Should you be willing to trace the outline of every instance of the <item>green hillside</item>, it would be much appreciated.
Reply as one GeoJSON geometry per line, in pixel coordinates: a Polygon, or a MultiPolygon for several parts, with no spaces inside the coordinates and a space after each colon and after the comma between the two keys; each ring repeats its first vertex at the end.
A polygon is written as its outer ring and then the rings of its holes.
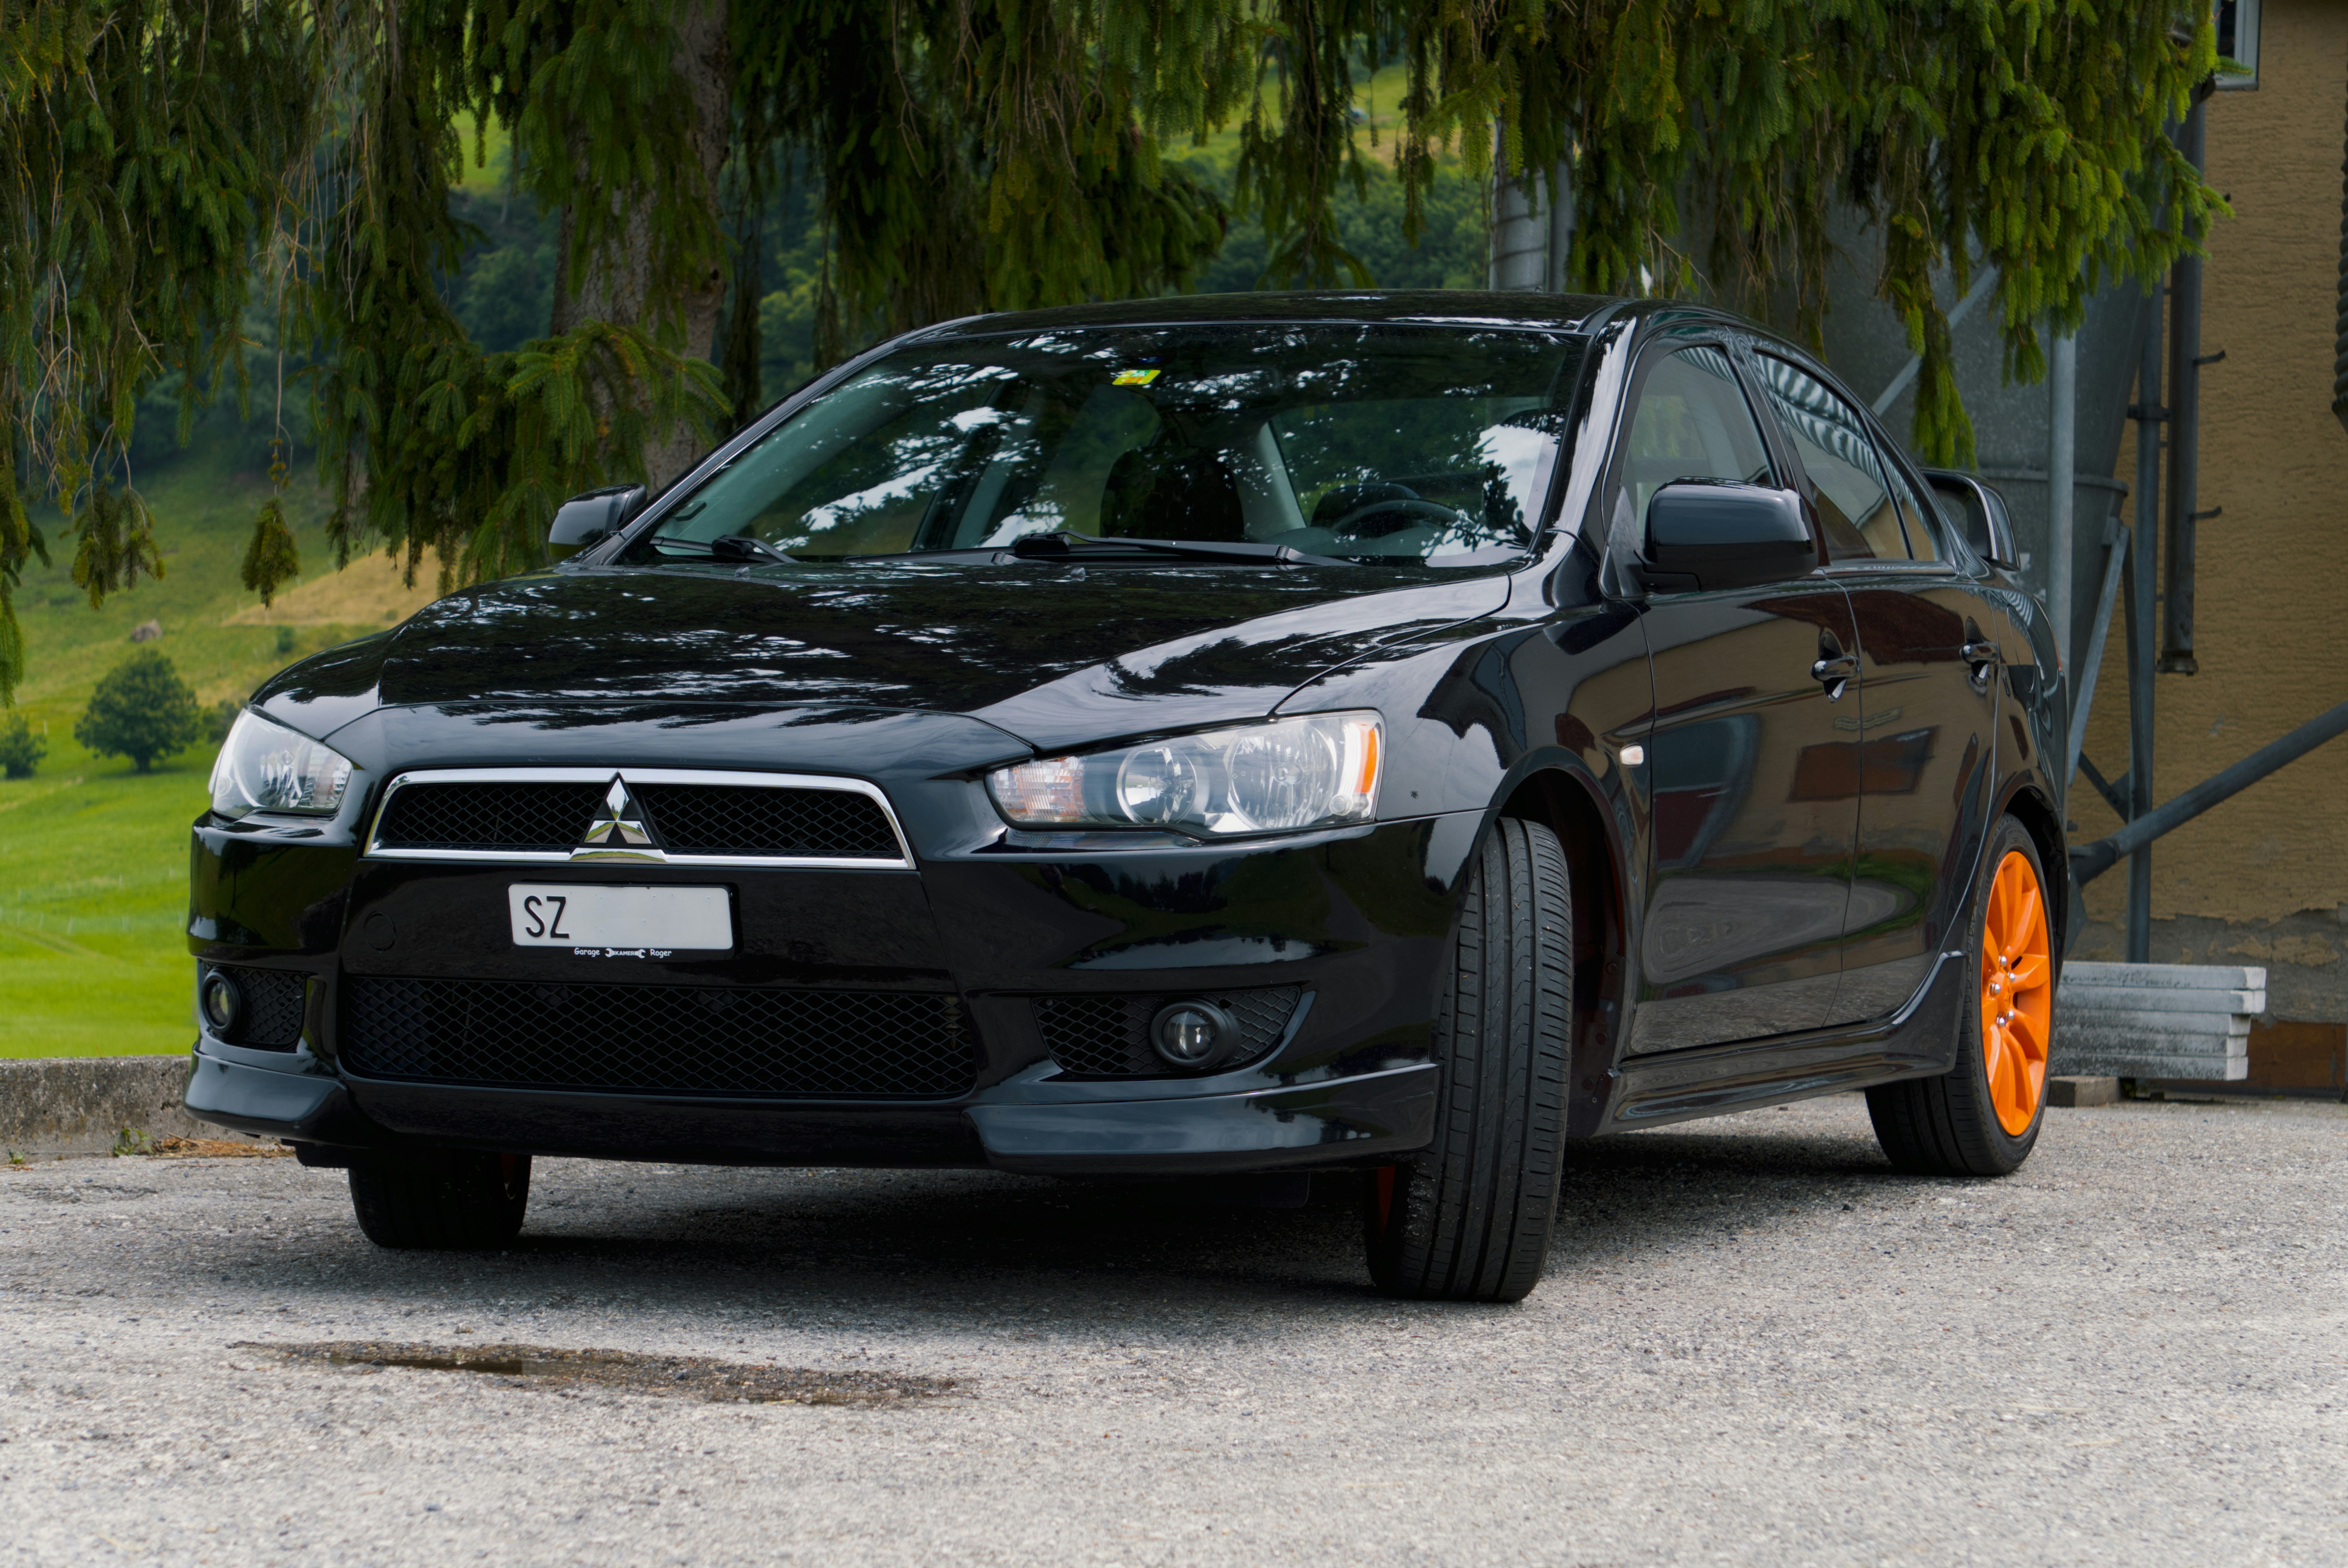
{"type": "MultiPolygon", "coordinates": [[[[202,808],[212,750],[201,744],[139,777],[125,759],[92,757],[72,740],[72,727],[100,676],[131,651],[130,631],[150,619],[161,625],[160,647],[205,703],[241,698],[289,660],[374,629],[371,625],[289,627],[293,651],[279,652],[280,628],[221,622],[256,600],[236,580],[248,530],[267,486],[263,475],[235,472],[220,454],[193,451],[144,477],[142,487],[158,516],[167,574],[92,610],[70,579],[71,545],[52,516],[45,520],[55,565],[29,570],[19,600],[31,669],[18,702],[36,731],[46,728],[49,753],[31,780],[0,780],[0,1057],[172,1052],[190,1044],[192,971],[184,939],[189,824],[202,808]]],[[[305,486],[289,509],[309,577],[334,568],[319,522],[324,507],[305,486]]]]}

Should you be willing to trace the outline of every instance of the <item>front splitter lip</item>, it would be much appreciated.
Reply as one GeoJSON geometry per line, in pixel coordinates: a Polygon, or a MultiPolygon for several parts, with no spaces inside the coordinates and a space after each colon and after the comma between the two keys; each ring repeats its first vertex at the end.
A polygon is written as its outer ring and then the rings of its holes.
{"type": "Polygon", "coordinates": [[[183,1094],[183,1108],[194,1118],[242,1132],[295,1141],[368,1143],[368,1127],[351,1111],[345,1083],[327,1073],[254,1065],[210,1053],[201,1039],[191,1055],[190,1080],[183,1094]]]}
{"type": "Polygon", "coordinates": [[[1177,1098],[1081,1102],[934,1105],[698,1099],[348,1080],[249,1066],[199,1051],[185,1103],[191,1115],[249,1132],[355,1149],[488,1148],[590,1158],[757,1165],[967,1166],[1056,1174],[1205,1174],[1383,1162],[1425,1147],[1434,1137],[1437,1068],[1423,1063],[1306,1084],[1177,1098]]]}
{"type": "Polygon", "coordinates": [[[1176,1099],[1046,1105],[989,1103],[967,1110],[995,1168],[1046,1173],[1139,1173],[1255,1171],[1315,1164],[1364,1163],[1423,1148],[1433,1140],[1437,1067],[1423,1063],[1304,1085],[1176,1099]]]}

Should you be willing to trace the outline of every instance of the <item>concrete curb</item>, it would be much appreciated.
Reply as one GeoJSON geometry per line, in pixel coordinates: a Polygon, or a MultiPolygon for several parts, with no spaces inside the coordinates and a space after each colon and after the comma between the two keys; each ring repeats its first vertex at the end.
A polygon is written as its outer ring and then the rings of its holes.
{"type": "Polygon", "coordinates": [[[222,1137],[221,1129],[197,1121],[181,1108],[190,1060],[186,1055],[0,1060],[0,1157],[9,1151],[28,1156],[69,1153],[103,1153],[112,1149],[125,1128],[149,1136],[222,1137]]]}

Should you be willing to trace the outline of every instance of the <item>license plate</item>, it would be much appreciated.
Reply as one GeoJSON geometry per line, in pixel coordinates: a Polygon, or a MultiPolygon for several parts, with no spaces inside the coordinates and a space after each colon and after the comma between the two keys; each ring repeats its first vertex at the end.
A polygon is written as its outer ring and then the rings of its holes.
{"type": "Polygon", "coordinates": [[[513,943],[519,946],[592,949],[597,956],[664,957],[675,951],[732,950],[734,942],[729,896],[725,887],[516,884],[508,888],[513,943]]]}

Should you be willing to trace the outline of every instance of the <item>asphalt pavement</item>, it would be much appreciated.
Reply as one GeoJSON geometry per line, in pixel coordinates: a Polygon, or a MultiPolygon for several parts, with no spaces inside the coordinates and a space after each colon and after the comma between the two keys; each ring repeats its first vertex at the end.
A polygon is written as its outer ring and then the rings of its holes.
{"type": "Polygon", "coordinates": [[[0,1564],[23,1563],[2343,1563],[2348,1554],[2348,1107],[2299,1103],[2145,1103],[2054,1112],[2034,1160],[2008,1180],[1956,1184],[1895,1176],[1874,1148],[1860,1100],[1848,1096],[1577,1145],[1566,1173],[1566,1235],[1536,1296],[1510,1308],[1388,1303],[1366,1288],[1350,1182],[1323,1177],[1303,1209],[1220,1207],[1191,1189],[1075,1184],[979,1173],[784,1172],[541,1162],[529,1225],[511,1252],[468,1255],[384,1253],[355,1232],[342,1176],[275,1160],[78,1159],[0,1172],[0,1564]],[[541,1347],[453,1370],[288,1355],[270,1346],[541,1347]],[[588,1348],[637,1353],[623,1385],[545,1375],[588,1348]],[[775,1389],[818,1390],[815,1403],[759,1402],[775,1389]]]}

